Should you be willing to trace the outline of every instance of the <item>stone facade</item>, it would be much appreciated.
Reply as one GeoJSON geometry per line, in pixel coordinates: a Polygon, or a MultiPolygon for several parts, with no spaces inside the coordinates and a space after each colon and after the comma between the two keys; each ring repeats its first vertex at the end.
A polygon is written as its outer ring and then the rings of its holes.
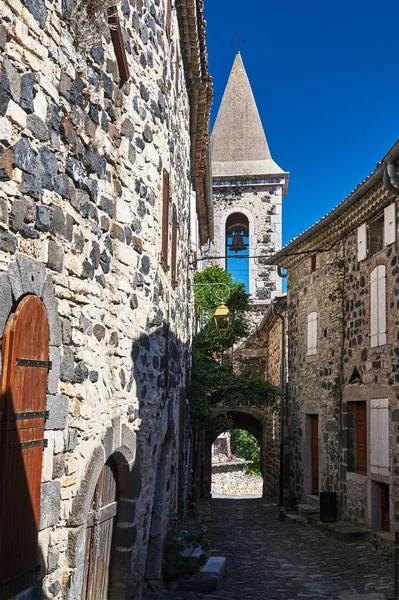
{"type": "Polygon", "coordinates": [[[160,578],[161,550],[158,546],[167,524],[167,515],[176,511],[179,492],[178,461],[184,454],[179,421],[188,381],[193,320],[187,289],[190,277],[187,262],[193,251],[190,229],[190,196],[196,188],[200,243],[206,243],[211,230],[211,199],[208,188],[207,147],[211,85],[208,73],[201,2],[180,2],[179,9],[171,8],[169,36],[165,35],[168,5],[164,0],[123,1],[118,11],[130,77],[122,86],[112,37],[107,33],[87,54],[77,50],[75,32],[80,30],[70,3],[55,3],[39,0],[4,0],[0,7],[0,189],[0,335],[19,300],[27,294],[39,296],[46,307],[50,328],[50,359],[53,364],[48,376],[46,437],[48,444],[43,456],[39,545],[42,565],[40,583],[45,598],[81,599],[88,513],[96,484],[106,461],[112,455],[118,465],[120,499],[117,516],[116,549],[111,561],[110,598],[140,598],[144,576],[155,581],[160,578]],[[170,272],[161,262],[163,171],[169,172],[170,202],[178,214],[177,281],[172,282],[170,272]],[[150,568],[147,559],[149,539],[152,555],[150,568]],[[154,512],[162,517],[154,528],[154,512]],[[200,98],[194,90],[202,85],[200,98]],[[194,122],[196,135],[189,135],[194,122]]]}
{"type": "Polygon", "coordinates": [[[247,495],[262,496],[263,490],[263,482],[260,476],[249,474],[245,472],[244,468],[246,461],[234,461],[226,463],[213,463],[212,468],[212,494],[240,496],[247,495]]]}
{"type": "Polygon", "coordinates": [[[311,493],[318,475],[319,491],[336,492],[340,517],[371,527],[375,531],[396,529],[399,517],[398,508],[397,450],[398,386],[397,364],[399,325],[397,300],[398,284],[397,178],[399,147],[398,142],[367,179],[335,209],[314,226],[289,244],[270,261],[288,269],[288,431],[290,490],[298,499],[311,493]],[[380,264],[386,267],[376,303],[374,294],[376,269],[380,264]],[[314,443],[318,444],[318,473],[314,472],[315,455],[312,449],[314,443]],[[311,428],[315,418],[318,422],[317,443],[311,428]],[[316,313],[315,339],[311,340],[312,320],[316,313]],[[380,341],[373,344],[374,327],[379,331],[380,341]],[[380,227],[378,234],[379,245],[373,249],[376,228],[380,227]],[[368,253],[364,252],[363,244],[368,244],[368,253]],[[364,410],[365,417],[356,416],[364,410]],[[383,322],[386,313],[386,327],[383,322]]]}

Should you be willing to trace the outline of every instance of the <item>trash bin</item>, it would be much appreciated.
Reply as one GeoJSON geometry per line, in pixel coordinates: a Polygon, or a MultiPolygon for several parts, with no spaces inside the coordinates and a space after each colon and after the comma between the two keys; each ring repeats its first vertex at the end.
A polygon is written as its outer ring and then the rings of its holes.
{"type": "Polygon", "coordinates": [[[320,520],[323,522],[337,522],[337,496],[336,492],[320,492],[320,520]]]}

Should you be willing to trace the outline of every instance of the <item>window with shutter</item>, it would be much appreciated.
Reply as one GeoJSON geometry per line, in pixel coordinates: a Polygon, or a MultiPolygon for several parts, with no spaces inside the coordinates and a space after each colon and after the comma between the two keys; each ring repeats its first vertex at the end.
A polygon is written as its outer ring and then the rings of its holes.
{"type": "Polygon", "coordinates": [[[172,9],[172,0],[166,0],[167,4],[166,16],[165,27],[166,34],[168,42],[170,42],[171,38],[171,29],[172,9]]]}
{"type": "Polygon", "coordinates": [[[368,224],[368,256],[372,256],[384,248],[384,213],[368,224]]]}
{"type": "Polygon", "coordinates": [[[168,255],[169,227],[169,203],[170,199],[169,184],[169,175],[165,168],[163,171],[163,190],[162,213],[162,220],[161,243],[161,263],[166,270],[168,267],[168,255]]]}
{"type": "Polygon", "coordinates": [[[118,66],[120,85],[123,85],[129,78],[129,70],[123,36],[120,20],[118,14],[118,10],[115,5],[108,10],[108,21],[113,45],[118,66]]]}
{"type": "Polygon", "coordinates": [[[0,425],[0,597],[10,598],[34,584],[40,570],[37,557],[40,508],[42,459],[44,440],[44,429],[49,350],[49,328],[45,307],[37,296],[27,296],[19,303],[15,312],[9,318],[2,341],[3,368],[1,378],[0,425]]]}
{"type": "Polygon", "coordinates": [[[355,402],[355,471],[362,473],[367,473],[367,431],[366,408],[366,402],[355,402]]]}
{"type": "Polygon", "coordinates": [[[389,466],[389,404],[388,399],[371,399],[370,404],[370,471],[375,474],[384,475],[389,476],[390,472],[389,466]]]}
{"type": "Polygon", "coordinates": [[[391,244],[396,241],[396,203],[392,203],[384,209],[384,245],[386,246],[391,244]]]}
{"type": "Polygon", "coordinates": [[[386,269],[385,265],[379,265],[371,272],[370,283],[370,339],[371,347],[381,346],[386,344],[386,269]]]}
{"type": "Polygon", "coordinates": [[[367,224],[365,223],[358,227],[357,241],[358,261],[364,260],[367,256],[367,224]]]}
{"type": "Polygon", "coordinates": [[[171,261],[171,273],[172,285],[175,286],[177,282],[177,241],[178,227],[177,214],[175,206],[173,204],[172,215],[172,238],[171,261]]]}
{"type": "Polygon", "coordinates": [[[311,312],[308,316],[308,327],[307,350],[307,354],[312,355],[317,354],[317,345],[318,323],[318,312],[311,312]]]}

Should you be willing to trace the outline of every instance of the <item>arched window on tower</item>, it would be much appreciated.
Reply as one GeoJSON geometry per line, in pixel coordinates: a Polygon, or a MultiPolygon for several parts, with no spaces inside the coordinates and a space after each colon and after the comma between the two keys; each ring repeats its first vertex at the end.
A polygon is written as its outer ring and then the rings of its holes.
{"type": "Polygon", "coordinates": [[[249,292],[249,222],[247,217],[243,213],[232,213],[227,219],[225,236],[226,244],[226,269],[232,276],[234,282],[240,282],[244,283],[246,292],[249,292]]]}

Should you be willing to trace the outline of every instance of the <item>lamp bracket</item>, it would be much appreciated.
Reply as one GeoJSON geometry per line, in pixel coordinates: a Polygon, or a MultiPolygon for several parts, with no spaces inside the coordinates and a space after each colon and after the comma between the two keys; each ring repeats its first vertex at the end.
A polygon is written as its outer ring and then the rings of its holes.
{"type": "MultiPolygon", "coordinates": [[[[193,287],[193,288],[197,287],[214,286],[218,286],[225,289],[219,291],[215,290],[215,295],[217,299],[223,302],[224,302],[229,298],[231,290],[229,286],[227,284],[223,283],[190,283],[189,288],[193,287]]],[[[195,294],[195,289],[194,292],[195,294]]]]}

